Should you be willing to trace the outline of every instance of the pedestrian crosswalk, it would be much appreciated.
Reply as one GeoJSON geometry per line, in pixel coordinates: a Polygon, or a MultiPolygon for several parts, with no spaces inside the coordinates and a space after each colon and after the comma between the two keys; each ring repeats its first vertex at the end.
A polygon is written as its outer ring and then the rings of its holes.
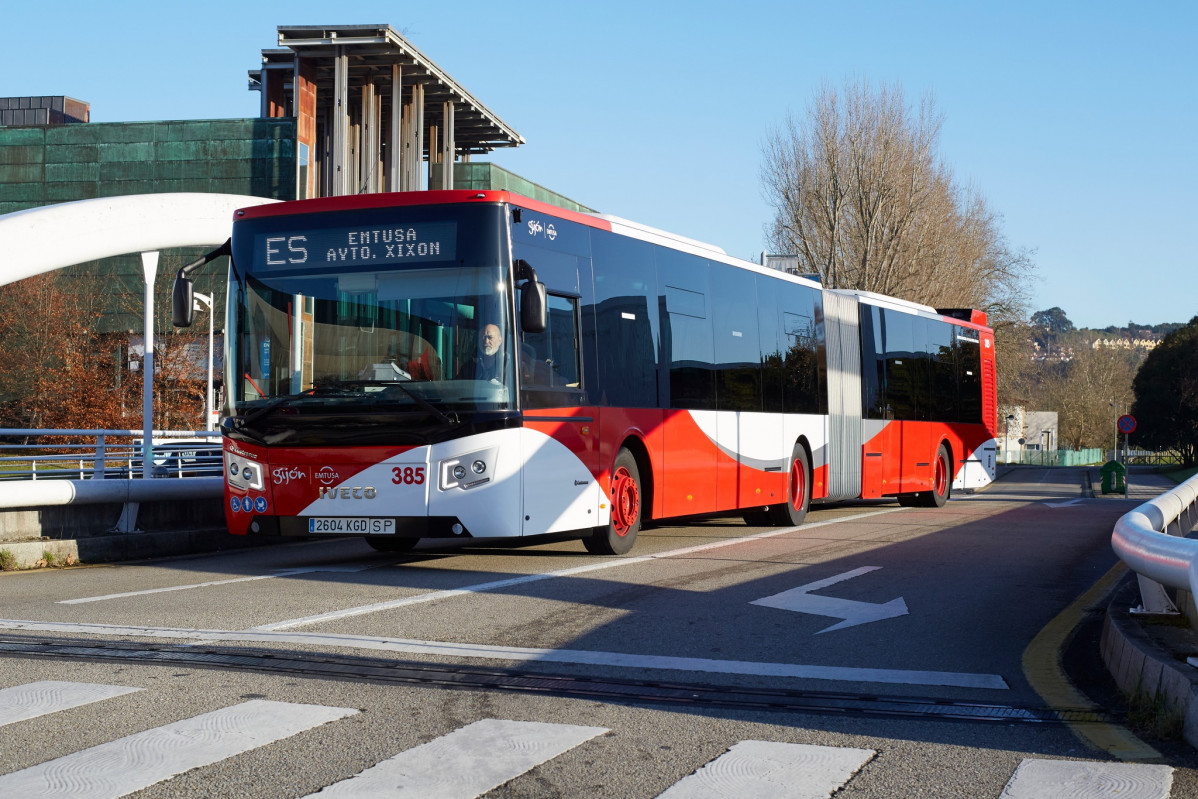
{"type": "MultiPolygon", "coordinates": [[[[113,740],[0,776],[0,797],[95,799],[115,799],[187,773],[318,728],[332,730],[361,711],[353,708],[252,699],[113,740]]],[[[606,727],[486,718],[471,723],[378,762],[364,770],[307,795],[306,799],[417,797],[421,799],[473,799],[603,736],[620,734],[606,727]]],[[[813,799],[832,796],[880,761],[875,750],[749,740],[728,742],[727,750],[708,762],[694,763],[691,773],[660,793],[658,799],[783,798],[813,799]]],[[[1123,799],[1170,799],[1174,769],[1167,766],[1075,760],[1023,759],[1001,791],[1001,799],[1029,799],[1033,797],[1119,797],[1123,799]]],[[[143,689],[114,685],[45,681],[0,689],[0,727],[117,698],[143,689]]]]}

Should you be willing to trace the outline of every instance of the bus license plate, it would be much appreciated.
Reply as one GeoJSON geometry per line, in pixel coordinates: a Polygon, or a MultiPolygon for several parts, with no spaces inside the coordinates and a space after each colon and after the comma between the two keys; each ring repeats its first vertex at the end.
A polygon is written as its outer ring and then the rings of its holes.
{"type": "Polygon", "coordinates": [[[342,517],[309,517],[309,533],[348,534],[395,534],[395,520],[390,518],[342,517]]]}

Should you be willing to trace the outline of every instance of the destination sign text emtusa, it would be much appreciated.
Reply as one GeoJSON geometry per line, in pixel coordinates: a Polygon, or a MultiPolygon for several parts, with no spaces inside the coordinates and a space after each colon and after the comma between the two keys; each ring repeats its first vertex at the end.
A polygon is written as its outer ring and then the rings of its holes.
{"type": "Polygon", "coordinates": [[[456,222],[437,222],[411,225],[322,229],[279,235],[260,234],[255,239],[259,265],[269,268],[305,268],[359,264],[383,265],[454,259],[456,246],[456,222]]]}

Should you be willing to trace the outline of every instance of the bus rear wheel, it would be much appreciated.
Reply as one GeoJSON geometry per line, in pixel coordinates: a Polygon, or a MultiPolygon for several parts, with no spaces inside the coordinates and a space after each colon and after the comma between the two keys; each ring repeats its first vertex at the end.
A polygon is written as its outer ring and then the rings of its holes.
{"type": "Polygon", "coordinates": [[[624,555],[632,549],[641,525],[642,505],[642,486],[636,461],[629,449],[621,448],[614,462],[611,475],[611,508],[610,521],[606,526],[596,528],[590,537],[583,540],[586,550],[592,554],[605,555],[624,555]]]}
{"type": "Polygon", "coordinates": [[[810,504],[811,469],[805,448],[800,444],[796,444],[789,462],[787,496],[786,500],[778,505],[770,506],[766,512],[771,524],[775,526],[798,526],[802,524],[810,504]]]}
{"type": "Polygon", "coordinates": [[[364,539],[374,550],[382,552],[407,552],[412,550],[418,542],[420,538],[397,538],[367,537],[364,539]]]}
{"type": "Polygon", "coordinates": [[[945,505],[951,492],[952,474],[952,460],[948,447],[943,444],[939,450],[935,461],[933,465],[932,490],[912,495],[911,505],[918,507],[940,508],[945,505]]]}

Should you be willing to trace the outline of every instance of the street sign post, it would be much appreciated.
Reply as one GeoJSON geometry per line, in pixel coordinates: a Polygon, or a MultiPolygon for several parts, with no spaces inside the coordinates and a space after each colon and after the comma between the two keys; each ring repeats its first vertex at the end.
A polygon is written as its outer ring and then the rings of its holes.
{"type": "MultiPolygon", "coordinates": [[[[1127,413],[1119,417],[1117,421],[1117,427],[1118,431],[1124,434],[1124,459],[1127,460],[1128,444],[1128,437],[1136,428],[1137,424],[1135,418],[1127,413]]],[[[1130,481],[1125,481],[1125,499],[1128,494],[1127,483],[1130,481]]]]}

